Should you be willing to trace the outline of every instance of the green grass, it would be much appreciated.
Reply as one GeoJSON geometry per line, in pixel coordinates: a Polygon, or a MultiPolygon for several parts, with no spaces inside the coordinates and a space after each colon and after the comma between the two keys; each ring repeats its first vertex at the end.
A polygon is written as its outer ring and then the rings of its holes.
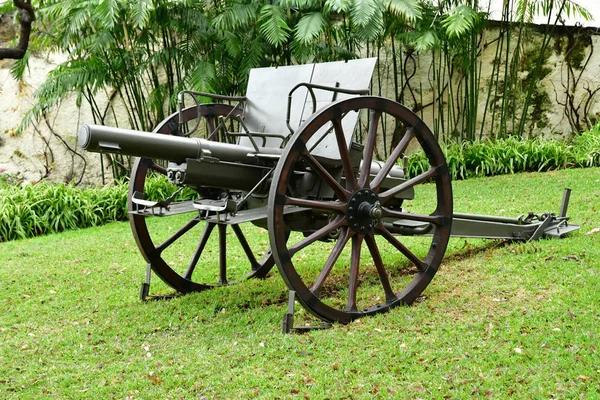
{"type": "MultiPolygon", "coordinates": [[[[569,215],[582,228],[566,239],[523,244],[476,240],[453,239],[442,267],[419,303],[347,325],[301,335],[282,335],[279,330],[288,292],[276,271],[265,281],[251,280],[238,285],[161,301],[142,303],[138,300],[139,285],[146,269],[127,223],[112,223],[104,226],[0,244],[0,398],[50,398],[293,398],[441,398],[600,398],[600,293],[600,233],[585,234],[600,226],[600,168],[590,168],[474,179],[454,183],[455,211],[511,216],[530,211],[558,211],[563,186],[573,188],[569,215]]],[[[155,279],[151,291],[166,292],[166,287],[155,279]]],[[[298,309],[298,320],[306,314],[298,309]]],[[[207,256],[212,262],[216,250],[207,256]]],[[[255,238],[264,241],[264,232],[255,238]]]]}

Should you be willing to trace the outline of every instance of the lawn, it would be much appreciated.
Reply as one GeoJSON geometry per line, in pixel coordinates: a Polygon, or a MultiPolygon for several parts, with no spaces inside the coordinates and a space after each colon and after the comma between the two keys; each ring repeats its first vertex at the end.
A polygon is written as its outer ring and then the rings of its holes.
{"type": "MultiPolygon", "coordinates": [[[[592,168],[474,179],[454,183],[455,211],[514,216],[528,212],[558,212],[563,187],[573,188],[569,214],[582,228],[565,239],[524,244],[481,240],[452,239],[442,268],[416,305],[394,309],[388,313],[308,334],[281,335],[281,320],[286,309],[287,289],[275,270],[267,280],[255,280],[163,301],[139,302],[138,295],[145,268],[127,222],[0,244],[0,398],[114,398],[118,399],[181,398],[399,398],[600,398],[600,245],[600,187],[600,169],[592,168]]],[[[163,293],[169,290],[155,278],[150,291],[163,293]]]]}

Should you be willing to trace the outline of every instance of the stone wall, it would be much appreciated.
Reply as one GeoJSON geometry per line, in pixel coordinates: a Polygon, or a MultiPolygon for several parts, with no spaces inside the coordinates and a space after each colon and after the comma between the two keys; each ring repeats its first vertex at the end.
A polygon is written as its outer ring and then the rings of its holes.
{"type": "MultiPolygon", "coordinates": [[[[75,105],[75,99],[66,100],[54,110],[48,110],[46,117],[35,127],[30,127],[20,135],[16,135],[16,130],[24,115],[34,104],[33,94],[53,67],[64,60],[63,56],[53,55],[49,57],[32,57],[23,82],[19,83],[10,77],[9,70],[14,60],[0,60],[0,170],[21,174],[32,181],[47,178],[63,181],[101,182],[100,155],[89,155],[77,148],[76,135],[79,125],[92,121],[91,113],[84,103],[80,110],[75,105]]],[[[555,32],[548,49],[545,61],[539,72],[542,78],[535,86],[527,119],[526,136],[566,137],[600,120],[600,65],[599,36],[589,29],[563,28],[555,32]]],[[[433,59],[431,55],[403,54],[402,73],[405,84],[402,94],[395,91],[391,74],[391,61],[381,58],[379,69],[382,78],[373,85],[382,87],[382,95],[391,98],[402,97],[407,106],[417,111],[429,126],[436,130],[442,140],[456,139],[464,129],[464,121],[457,117],[451,121],[447,118],[442,122],[439,114],[452,115],[451,108],[461,103],[462,72],[455,71],[443,90],[438,90],[440,77],[433,76],[433,59]]],[[[505,62],[497,57],[499,27],[485,31],[479,41],[480,53],[477,64],[481,72],[476,105],[478,112],[476,127],[482,127],[485,109],[484,137],[498,136],[498,126],[504,121],[507,135],[513,122],[519,123],[526,88],[542,38],[541,27],[530,27],[521,48],[521,58],[515,83],[509,97],[511,107],[502,114],[502,88],[488,96],[488,85],[493,69],[503,75],[505,62]]],[[[102,108],[108,104],[107,95],[103,94],[95,98],[102,108]]],[[[105,175],[111,177],[110,168],[105,161],[105,175]]],[[[120,126],[127,120],[120,116],[120,126]]],[[[508,54],[515,50],[513,42],[508,54]]],[[[119,108],[118,97],[114,108],[119,108]]]]}

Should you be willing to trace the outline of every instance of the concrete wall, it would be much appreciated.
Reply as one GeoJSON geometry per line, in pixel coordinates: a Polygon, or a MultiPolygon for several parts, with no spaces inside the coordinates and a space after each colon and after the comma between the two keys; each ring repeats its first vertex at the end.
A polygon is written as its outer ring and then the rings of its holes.
{"type": "MultiPolygon", "coordinates": [[[[64,57],[54,55],[47,58],[33,57],[23,83],[19,83],[10,77],[9,70],[14,60],[0,60],[0,170],[21,174],[32,181],[46,177],[60,181],[70,180],[99,183],[101,175],[99,154],[88,155],[76,147],[76,132],[81,123],[92,122],[90,111],[85,105],[80,109],[76,108],[74,99],[67,99],[57,108],[46,113],[50,129],[44,120],[35,127],[30,127],[19,136],[15,135],[16,129],[25,114],[34,104],[33,94],[56,63],[64,61],[64,57]],[[85,175],[80,176],[85,167],[85,175]]],[[[574,27],[557,31],[550,44],[547,59],[543,67],[544,78],[536,85],[535,98],[529,110],[526,131],[527,136],[564,137],[600,119],[600,59],[600,36],[588,32],[583,36],[574,27]],[[575,50],[568,50],[576,36],[581,39],[575,50]]],[[[447,115],[451,97],[454,102],[460,102],[461,72],[455,72],[452,78],[453,97],[446,92],[440,97],[432,71],[432,55],[412,55],[403,72],[407,77],[412,75],[404,90],[405,105],[419,111],[426,123],[449,136],[458,135],[464,128],[459,120],[441,125],[439,103],[447,115]],[[409,85],[415,96],[410,96],[409,85]]],[[[483,111],[488,104],[484,127],[485,136],[495,136],[501,119],[498,111],[492,119],[491,107],[500,108],[501,95],[492,96],[488,103],[488,82],[496,56],[498,28],[491,28],[482,36],[480,63],[482,76],[478,92],[477,107],[479,111],[477,127],[483,123],[483,111]]],[[[383,59],[380,63],[382,94],[390,98],[396,98],[391,71],[391,61],[383,59]]],[[[527,34],[521,52],[533,60],[543,38],[538,28],[533,27],[527,34]]],[[[510,95],[515,99],[515,119],[518,124],[524,91],[517,91],[510,95]]],[[[533,64],[521,61],[517,79],[525,83],[533,64]]],[[[107,103],[107,96],[101,93],[95,100],[104,108],[107,103]]],[[[503,118],[512,121],[514,114],[510,113],[503,118]]],[[[110,177],[109,166],[105,164],[105,174],[110,177]]],[[[126,119],[120,116],[120,125],[125,126],[126,119]]]]}

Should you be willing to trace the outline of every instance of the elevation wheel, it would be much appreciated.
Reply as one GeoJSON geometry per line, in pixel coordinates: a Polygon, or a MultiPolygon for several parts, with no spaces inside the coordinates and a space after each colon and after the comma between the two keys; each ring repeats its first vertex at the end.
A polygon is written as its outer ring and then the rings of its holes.
{"type": "Polygon", "coordinates": [[[404,106],[384,98],[367,96],[338,101],[328,106],[307,120],[289,141],[275,170],[269,196],[268,223],[270,242],[278,268],[289,289],[296,292],[296,298],[313,314],[325,320],[347,323],[357,318],[385,311],[400,304],[411,304],[423,292],[439,268],[449,240],[452,217],[452,194],[450,178],[444,156],[434,136],[421,119],[404,106]],[[321,225],[286,239],[285,233],[295,225],[284,214],[285,206],[299,206],[312,210],[313,215],[329,214],[321,225]],[[410,165],[408,171],[418,171],[399,179],[390,179],[391,172],[398,171],[406,153],[421,151],[423,155],[420,169],[410,165]],[[310,181],[309,174],[329,190],[320,190],[321,196],[304,196],[299,180],[310,181]],[[323,157],[323,152],[313,150],[326,145],[330,153],[340,153],[337,163],[323,157]],[[383,156],[382,144],[386,138],[395,138],[388,156],[383,156]],[[357,162],[355,155],[361,153],[360,147],[347,142],[364,142],[361,163],[357,162]],[[347,119],[356,118],[360,121],[357,125],[346,123],[347,119]],[[330,140],[320,140],[322,134],[331,135],[330,140]],[[430,236],[413,236],[424,233],[430,236]]]}
{"type": "MultiPolygon", "coordinates": [[[[138,158],[132,169],[128,197],[128,207],[130,223],[135,240],[144,258],[153,270],[167,285],[181,293],[200,291],[208,288],[230,284],[253,277],[261,278],[266,276],[275,263],[269,249],[268,238],[264,231],[250,223],[229,225],[206,220],[206,212],[195,209],[192,204],[193,200],[210,196],[217,196],[226,190],[217,188],[184,188],[185,200],[176,200],[169,205],[169,210],[185,210],[181,213],[167,214],[162,217],[148,213],[143,215],[134,211],[140,207],[132,200],[134,195],[145,200],[159,201],[169,197],[177,187],[168,183],[165,166],[167,160],[155,160],[147,158],[138,158]]],[[[220,135],[212,135],[219,122],[219,117],[230,115],[240,115],[240,111],[226,104],[206,104],[184,110],[183,121],[193,126],[200,124],[201,129],[191,135],[205,136],[212,140],[220,135]]],[[[161,122],[153,132],[159,134],[177,134],[179,128],[177,112],[161,122]]]]}

